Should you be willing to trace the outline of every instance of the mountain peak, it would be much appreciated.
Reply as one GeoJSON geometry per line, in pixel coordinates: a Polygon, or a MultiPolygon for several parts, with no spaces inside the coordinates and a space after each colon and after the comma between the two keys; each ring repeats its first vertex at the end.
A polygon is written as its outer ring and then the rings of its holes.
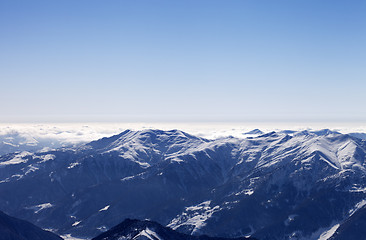
{"type": "Polygon", "coordinates": [[[331,129],[320,129],[322,130],[310,131],[310,132],[319,136],[323,136],[333,134],[340,134],[339,132],[330,130],[331,129]]]}
{"type": "Polygon", "coordinates": [[[171,130],[167,131],[155,129],[146,129],[138,131],[127,130],[117,135],[110,137],[106,137],[86,144],[94,149],[104,151],[117,151],[125,146],[133,145],[137,149],[141,148],[141,145],[149,145],[149,147],[159,146],[162,147],[165,145],[176,143],[175,144],[179,143],[196,141],[197,142],[204,142],[208,140],[194,136],[179,130],[171,130]]]}
{"type": "Polygon", "coordinates": [[[262,134],[264,133],[260,130],[258,129],[254,129],[252,130],[243,134],[247,135],[251,135],[262,134]]]}
{"type": "Polygon", "coordinates": [[[230,238],[210,237],[205,235],[199,236],[194,236],[180,233],[169,228],[161,225],[159,223],[148,220],[125,219],[124,221],[111,229],[109,231],[105,232],[94,238],[91,240],[117,240],[121,239],[128,240],[250,240],[248,239],[255,240],[252,238],[241,237],[239,238],[230,238]]]}

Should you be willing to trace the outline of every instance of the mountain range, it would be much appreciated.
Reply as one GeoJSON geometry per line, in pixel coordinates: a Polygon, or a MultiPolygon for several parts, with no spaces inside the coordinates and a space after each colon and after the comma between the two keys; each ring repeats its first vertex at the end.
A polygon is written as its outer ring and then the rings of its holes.
{"type": "Polygon", "coordinates": [[[74,147],[59,148],[55,150],[38,152],[24,151],[2,155],[0,159],[0,208],[14,216],[24,219],[44,228],[51,229],[56,233],[91,238],[113,227],[125,219],[150,219],[184,234],[223,237],[235,237],[252,236],[258,239],[339,239],[350,231],[363,240],[362,231],[353,231],[355,224],[364,224],[364,211],[366,186],[365,175],[366,142],[361,138],[328,130],[316,131],[287,131],[264,133],[257,131],[249,132],[247,138],[241,139],[230,137],[211,140],[194,136],[178,130],[165,131],[155,130],[132,131],[128,130],[117,135],[74,147]]]}

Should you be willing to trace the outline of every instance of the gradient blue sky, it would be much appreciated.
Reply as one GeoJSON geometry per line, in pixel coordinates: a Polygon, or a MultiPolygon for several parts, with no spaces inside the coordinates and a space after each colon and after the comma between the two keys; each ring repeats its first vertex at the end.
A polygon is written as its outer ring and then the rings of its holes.
{"type": "Polygon", "coordinates": [[[192,0],[175,1],[141,0],[130,1],[72,0],[68,1],[6,0],[0,2],[0,122],[58,121],[284,121],[366,121],[366,0],[296,0],[280,1],[242,0],[238,1],[192,0]]]}

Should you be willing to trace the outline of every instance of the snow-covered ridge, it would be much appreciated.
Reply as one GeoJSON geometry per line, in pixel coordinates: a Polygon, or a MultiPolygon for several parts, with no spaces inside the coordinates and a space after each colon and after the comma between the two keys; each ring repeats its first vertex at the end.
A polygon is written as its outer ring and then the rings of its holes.
{"type": "Polygon", "coordinates": [[[283,132],[315,131],[320,131],[326,127],[333,129],[338,132],[343,133],[352,133],[354,136],[365,139],[366,127],[363,123],[288,123],[271,123],[245,122],[243,123],[75,123],[31,124],[0,124],[0,155],[7,153],[18,151],[38,151],[44,148],[55,148],[75,145],[88,142],[117,134],[127,129],[138,131],[149,129],[160,129],[166,131],[173,129],[179,129],[190,134],[208,139],[214,139],[232,136],[236,138],[245,138],[272,131],[283,132]]]}
{"type": "Polygon", "coordinates": [[[28,156],[32,156],[33,154],[29,152],[25,151],[24,151],[20,153],[15,155],[12,159],[6,161],[0,162],[0,166],[12,165],[16,164],[25,163],[28,161],[26,157],[28,156]]]}

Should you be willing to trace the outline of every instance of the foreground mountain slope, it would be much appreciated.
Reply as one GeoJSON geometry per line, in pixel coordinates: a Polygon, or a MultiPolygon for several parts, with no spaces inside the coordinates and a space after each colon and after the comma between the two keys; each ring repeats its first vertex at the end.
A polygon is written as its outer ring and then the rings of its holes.
{"type": "Polygon", "coordinates": [[[366,201],[364,200],[359,203],[354,210],[350,212],[350,216],[343,221],[335,225],[334,226],[331,230],[329,235],[332,236],[328,239],[331,240],[355,239],[365,240],[366,238],[366,201]]]}
{"type": "Polygon", "coordinates": [[[0,240],[61,240],[63,239],[50,232],[44,230],[26,221],[18,219],[11,217],[0,211],[0,240]]]}
{"type": "Polygon", "coordinates": [[[101,234],[92,240],[117,240],[121,239],[130,240],[247,240],[255,240],[252,238],[243,237],[234,239],[232,238],[220,238],[205,236],[193,236],[185,234],[180,233],[169,228],[161,225],[155,222],[146,220],[142,221],[138,220],[126,219],[121,223],[108,231],[101,234]]]}
{"type": "Polygon", "coordinates": [[[129,218],[151,219],[181,232],[196,235],[207,234],[211,236],[235,237],[251,235],[261,239],[299,239],[319,236],[327,229],[346,218],[348,213],[361,201],[366,198],[365,164],[366,144],[364,140],[328,130],[313,132],[278,132],[251,134],[246,139],[228,138],[209,140],[193,136],[177,130],[167,131],[155,130],[133,131],[128,130],[120,134],[95,141],[77,148],[67,148],[34,154],[27,152],[10,154],[0,157],[0,206],[15,216],[24,218],[46,228],[51,228],[61,234],[71,233],[77,236],[92,237],[114,226],[124,219],[129,218]]]}

